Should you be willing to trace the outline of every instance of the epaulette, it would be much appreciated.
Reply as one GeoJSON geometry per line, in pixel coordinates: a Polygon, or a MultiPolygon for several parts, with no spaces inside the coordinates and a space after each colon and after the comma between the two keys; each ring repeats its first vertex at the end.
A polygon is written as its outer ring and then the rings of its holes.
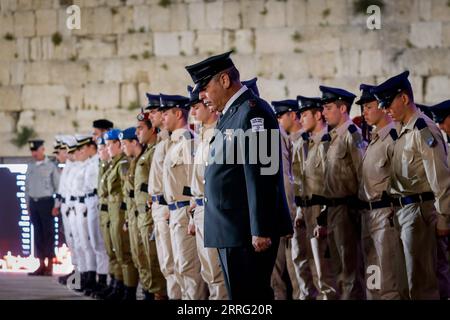
{"type": "Polygon", "coordinates": [[[418,129],[420,132],[422,138],[425,142],[431,148],[435,146],[437,142],[433,135],[432,134],[425,120],[424,119],[419,117],[416,121],[414,125],[414,127],[418,129]]]}
{"type": "Polygon", "coordinates": [[[304,141],[308,141],[309,139],[309,133],[307,132],[303,132],[301,135],[301,136],[304,141]]]}
{"type": "Polygon", "coordinates": [[[194,139],[192,138],[194,137],[192,132],[190,130],[186,130],[183,134],[184,137],[188,140],[194,139]]]}
{"type": "Polygon", "coordinates": [[[395,141],[398,139],[398,135],[396,129],[394,128],[392,128],[389,133],[389,134],[394,142],[395,141]]]}
{"type": "Polygon", "coordinates": [[[356,125],[352,124],[350,126],[349,124],[348,130],[352,136],[354,143],[357,148],[362,149],[364,146],[364,140],[362,136],[358,131],[356,125]]]}
{"type": "Polygon", "coordinates": [[[329,142],[331,141],[331,137],[329,133],[327,133],[323,135],[321,139],[321,142],[329,142]]]}

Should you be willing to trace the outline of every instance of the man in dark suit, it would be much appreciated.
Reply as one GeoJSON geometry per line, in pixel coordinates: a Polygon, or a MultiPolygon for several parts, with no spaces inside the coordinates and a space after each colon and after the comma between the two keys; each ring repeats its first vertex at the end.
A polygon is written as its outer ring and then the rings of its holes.
{"type": "Polygon", "coordinates": [[[239,72],[235,67],[228,52],[186,67],[195,84],[194,90],[207,105],[212,106],[221,113],[214,136],[211,141],[210,152],[205,174],[205,235],[205,247],[218,248],[221,265],[224,273],[229,299],[273,299],[273,291],[269,284],[276,257],[280,236],[292,234],[292,225],[286,201],[281,164],[279,128],[275,115],[268,103],[258,97],[240,82],[239,72]],[[270,161],[262,161],[261,156],[270,155],[270,161]],[[245,146],[241,149],[235,145],[245,146]],[[271,169],[275,164],[276,170],[271,169]]]}

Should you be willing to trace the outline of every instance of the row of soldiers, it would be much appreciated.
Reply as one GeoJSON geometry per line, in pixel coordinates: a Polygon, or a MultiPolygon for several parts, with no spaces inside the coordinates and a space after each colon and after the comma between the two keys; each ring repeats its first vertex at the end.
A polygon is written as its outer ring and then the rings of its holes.
{"type": "MultiPolygon", "coordinates": [[[[373,128],[370,139],[365,137],[349,115],[356,96],[343,89],[321,86],[322,97],[299,96],[295,99],[271,102],[280,126],[283,174],[286,196],[294,227],[294,236],[281,238],[276,263],[272,275],[272,285],[276,298],[313,299],[431,299],[448,297],[449,275],[447,252],[447,218],[450,208],[450,190],[447,143],[436,124],[419,109],[408,115],[394,104],[413,104],[413,94],[406,71],[378,86],[362,85],[359,101],[366,128],[373,128]]],[[[227,293],[217,250],[204,247],[204,172],[218,116],[213,105],[207,104],[188,86],[189,96],[147,94],[148,105],[137,117],[136,126],[121,131],[106,120],[94,121],[94,137],[78,135],[62,137],[62,146],[57,152],[69,154],[61,178],[58,198],[66,236],[76,270],[81,273],[81,289],[85,294],[107,299],[135,299],[138,282],[143,287],[144,299],[227,299],[227,293]],[[189,111],[201,128],[195,132],[188,125],[189,111]],[[112,281],[107,284],[107,273],[112,281]]],[[[448,136],[449,100],[429,109],[448,136]]],[[[259,96],[254,79],[243,84],[259,96]]]]}

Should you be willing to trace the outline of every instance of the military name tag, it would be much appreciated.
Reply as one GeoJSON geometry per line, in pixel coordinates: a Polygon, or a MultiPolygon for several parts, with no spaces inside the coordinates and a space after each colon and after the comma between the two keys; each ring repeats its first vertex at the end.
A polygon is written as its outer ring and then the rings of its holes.
{"type": "Polygon", "coordinates": [[[264,119],[262,118],[254,118],[250,120],[251,124],[252,132],[257,132],[264,131],[264,119]]]}

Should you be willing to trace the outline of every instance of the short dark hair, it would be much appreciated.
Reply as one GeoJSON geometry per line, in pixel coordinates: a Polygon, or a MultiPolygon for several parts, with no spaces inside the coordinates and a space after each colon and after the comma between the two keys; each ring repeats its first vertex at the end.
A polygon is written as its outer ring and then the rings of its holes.
{"type": "Polygon", "coordinates": [[[240,82],[240,74],[238,70],[235,66],[233,66],[221,72],[214,76],[214,79],[217,80],[219,76],[223,73],[226,73],[230,79],[231,82],[240,82]]]}
{"type": "Polygon", "coordinates": [[[344,105],[346,108],[347,113],[350,114],[351,108],[351,104],[345,101],[341,100],[336,100],[335,102],[338,107],[341,107],[339,106],[344,105]]]}

